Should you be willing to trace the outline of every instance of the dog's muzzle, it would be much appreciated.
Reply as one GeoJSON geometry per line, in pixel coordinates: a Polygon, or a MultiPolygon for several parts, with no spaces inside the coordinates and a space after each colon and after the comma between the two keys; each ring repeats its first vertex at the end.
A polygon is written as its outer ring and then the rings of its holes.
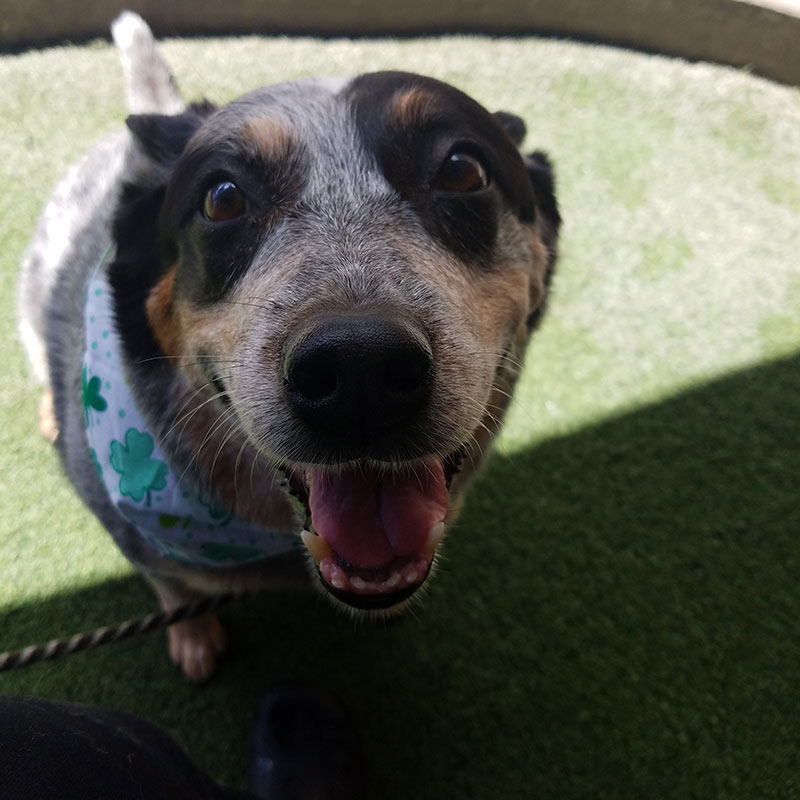
{"type": "Polygon", "coordinates": [[[429,455],[421,459],[420,433],[432,390],[434,368],[431,343],[426,333],[411,321],[378,313],[325,315],[312,319],[291,336],[284,350],[283,364],[285,397],[290,408],[314,436],[321,452],[320,466],[311,465],[293,476],[307,504],[311,529],[302,536],[326,588],[340,601],[360,609],[381,610],[402,604],[426,579],[443,533],[448,504],[449,467],[445,459],[429,455]],[[396,454],[405,454],[405,460],[398,464],[396,454]]]}

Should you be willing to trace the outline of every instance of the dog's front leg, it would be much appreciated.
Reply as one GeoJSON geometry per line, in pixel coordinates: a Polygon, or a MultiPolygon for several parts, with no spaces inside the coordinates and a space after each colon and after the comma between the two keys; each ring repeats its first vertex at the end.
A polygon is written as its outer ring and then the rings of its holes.
{"type": "Polygon", "coordinates": [[[55,413],[53,390],[48,386],[41,396],[39,406],[39,430],[46,440],[51,444],[55,444],[59,434],[59,428],[55,413]]]}
{"type": "MultiPolygon", "coordinates": [[[[218,657],[223,653],[226,647],[226,636],[216,612],[207,612],[199,617],[172,624],[167,629],[169,655],[172,660],[191,681],[200,682],[207,680],[216,670],[218,657]]],[[[201,598],[190,590],[172,581],[148,575],[147,579],[154,589],[164,610],[168,611],[201,598]]]]}

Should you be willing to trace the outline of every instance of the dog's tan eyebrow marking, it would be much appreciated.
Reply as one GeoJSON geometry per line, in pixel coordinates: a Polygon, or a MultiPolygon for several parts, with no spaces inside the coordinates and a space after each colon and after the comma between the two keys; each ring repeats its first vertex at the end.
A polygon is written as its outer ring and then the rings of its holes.
{"type": "Polygon", "coordinates": [[[245,122],[240,129],[241,140],[246,149],[254,154],[268,159],[283,158],[289,156],[295,146],[296,137],[291,127],[283,121],[272,117],[259,117],[245,122]]]}
{"type": "Polygon", "coordinates": [[[440,104],[437,97],[427,89],[415,87],[397,91],[392,98],[388,106],[388,114],[402,124],[407,125],[418,125],[433,116],[439,108],[440,104]]]}

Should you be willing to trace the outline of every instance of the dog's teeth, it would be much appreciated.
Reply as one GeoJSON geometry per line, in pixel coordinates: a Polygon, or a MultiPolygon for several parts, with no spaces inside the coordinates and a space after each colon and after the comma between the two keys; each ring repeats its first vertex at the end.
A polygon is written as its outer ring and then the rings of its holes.
{"type": "Polygon", "coordinates": [[[332,565],[330,582],[333,587],[340,590],[345,590],[350,588],[350,583],[347,574],[336,565],[332,565]]]}
{"type": "Polygon", "coordinates": [[[309,552],[315,560],[317,564],[332,554],[332,550],[326,541],[320,536],[305,530],[301,534],[302,541],[309,552]]]}
{"type": "Polygon", "coordinates": [[[394,589],[401,580],[399,572],[395,571],[390,576],[385,583],[386,589],[394,589]]]}
{"type": "Polygon", "coordinates": [[[445,524],[443,521],[435,524],[431,529],[423,549],[423,553],[432,557],[436,550],[436,549],[444,536],[445,530],[445,524]]]}
{"type": "Polygon", "coordinates": [[[361,578],[356,576],[351,578],[350,581],[351,587],[355,590],[360,591],[364,591],[368,585],[366,581],[361,578]]]}

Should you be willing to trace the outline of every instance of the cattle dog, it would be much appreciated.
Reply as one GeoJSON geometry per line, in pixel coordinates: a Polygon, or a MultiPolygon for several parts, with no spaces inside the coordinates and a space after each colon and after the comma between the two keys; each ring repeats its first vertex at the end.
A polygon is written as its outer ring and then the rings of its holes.
{"type": "MultiPolygon", "coordinates": [[[[458,515],[466,487],[487,455],[511,398],[529,336],[541,318],[556,256],[559,218],[550,163],[544,153],[520,154],[526,125],[512,113],[490,113],[464,93],[435,79],[401,72],[381,72],[342,79],[302,79],[257,89],[223,106],[184,103],[144,21],[127,12],[111,27],[125,71],[129,116],[126,126],[95,145],[58,185],[39,222],[24,263],[20,291],[20,332],[44,387],[40,428],[54,441],[71,482],[126,556],[151,582],[165,610],[214,593],[248,591],[312,578],[337,604],[371,616],[398,613],[430,578],[440,543],[458,515]]],[[[213,672],[226,640],[217,616],[211,613],[169,628],[169,654],[190,678],[202,681],[213,672]]]]}

